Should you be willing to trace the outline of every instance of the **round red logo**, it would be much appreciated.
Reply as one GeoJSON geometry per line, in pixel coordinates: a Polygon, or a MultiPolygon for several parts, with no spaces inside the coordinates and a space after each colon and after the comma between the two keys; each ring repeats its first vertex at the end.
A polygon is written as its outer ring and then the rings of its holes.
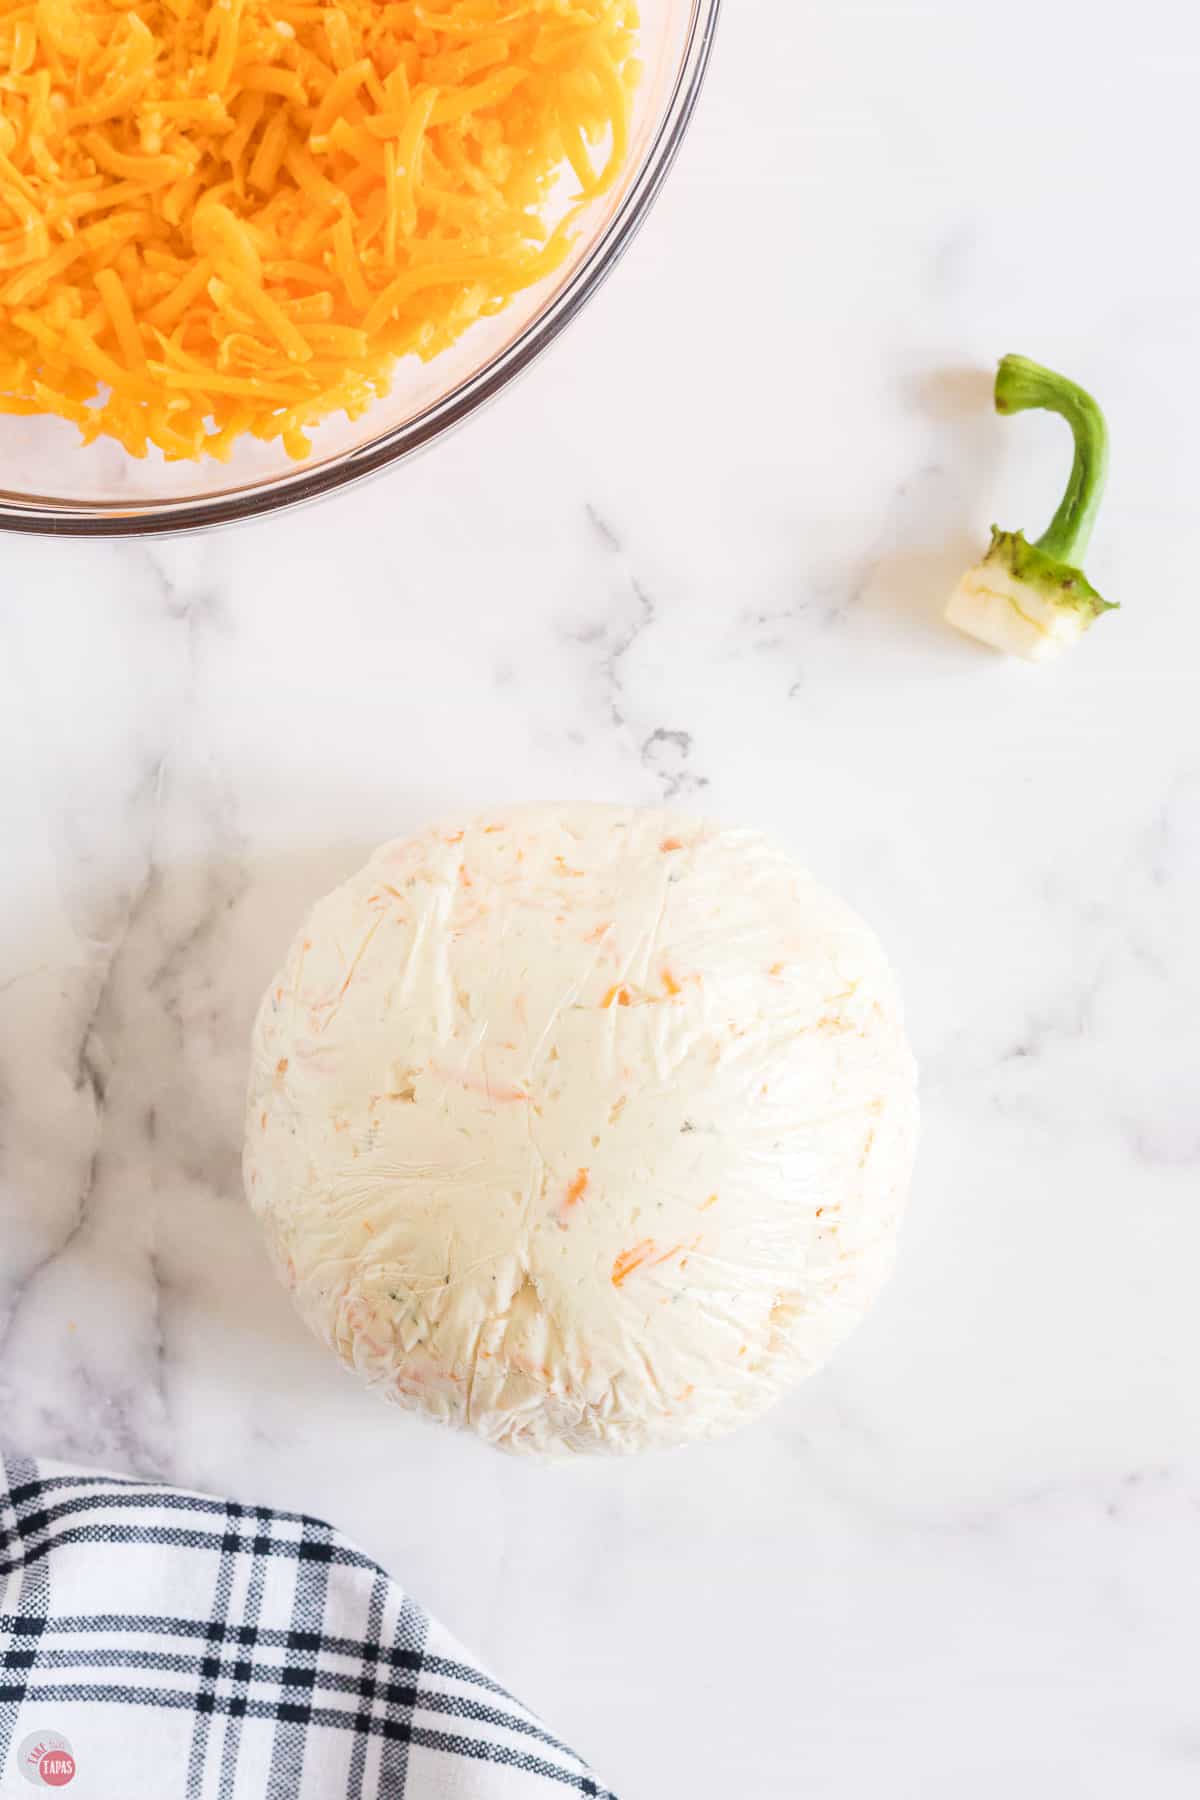
{"type": "Polygon", "coordinates": [[[76,1771],[74,1759],[71,1753],[65,1750],[51,1749],[44,1754],[38,1766],[42,1780],[48,1787],[63,1787],[74,1778],[76,1771]]]}
{"type": "Polygon", "coordinates": [[[76,1764],[69,1742],[60,1732],[45,1731],[29,1734],[21,1744],[18,1753],[18,1765],[25,1778],[33,1785],[56,1788],[65,1787],[76,1777],[76,1764]]]}

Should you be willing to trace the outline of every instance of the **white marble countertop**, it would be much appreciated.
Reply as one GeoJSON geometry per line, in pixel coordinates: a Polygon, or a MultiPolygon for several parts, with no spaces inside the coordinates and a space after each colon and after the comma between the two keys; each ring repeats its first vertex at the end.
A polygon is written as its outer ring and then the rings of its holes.
{"type": "Polygon", "coordinates": [[[1200,274],[1191,204],[1200,26],[1193,8],[1011,0],[1002,17],[972,0],[824,6],[732,0],[698,122],[660,206],[616,278],[517,391],[421,462],[310,512],[199,540],[114,546],[0,541],[0,1430],[21,1447],[322,1513],[363,1542],[595,1762],[626,1800],[818,1800],[1193,1796],[1200,1786],[1194,1626],[1200,1601],[1200,1106],[1196,1025],[1200,1010],[1200,506],[1200,274]],[[680,1455],[542,1471],[382,1409],[311,1342],[271,1277],[240,1197],[237,1168],[247,1032],[257,996],[306,905],[375,843],[453,807],[543,796],[677,800],[773,830],[872,919],[899,965],[923,1075],[925,1138],[898,1274],[878,1312],[829,1369],[742,1438],[680,1455]],[[944,630],[939,606],[993,520],[1041,529],[1065,474],[1068,441],[1056,420],[992,418],[988,366],[1012,348],[1068,369],[1104,399],[1114,435],[1114,476],[1088,572],[1123,607],[1055,668],[1014,665],[944,630]]]}

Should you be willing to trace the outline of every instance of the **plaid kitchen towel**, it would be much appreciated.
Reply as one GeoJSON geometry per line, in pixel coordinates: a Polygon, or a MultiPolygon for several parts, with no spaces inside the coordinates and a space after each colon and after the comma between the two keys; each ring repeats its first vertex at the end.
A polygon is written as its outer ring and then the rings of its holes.
{"type": "Polygon", "coordinates": [[[103,1477],[18,1457],[4,1457],[0,1482],[0,1794],[19,1799],[33,1787],[70,1787],[79,1800],[562,1800],[572,1795],[615,1800],[578,1758],[496,1683],[374,1563],[319,1520],[126,1479],[103,1477]]]}

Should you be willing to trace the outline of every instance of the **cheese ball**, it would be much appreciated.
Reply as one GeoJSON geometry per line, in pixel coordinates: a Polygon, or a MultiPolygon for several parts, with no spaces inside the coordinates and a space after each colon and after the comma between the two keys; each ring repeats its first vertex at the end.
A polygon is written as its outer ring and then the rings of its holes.
{"type": "Polygon", "coordinates": [[[661,811],[578,804],[500,811],[382,847],[362,870],[317,905],[263,1001],[254,1034],[244,1167],[248,1199],[302,1317],[347,1365],[389,1400],[509,1450],[541,1454],[625,1452],[713,1437],[750,1420],[823,1362],[873,1303],[890,1269],[917,1137],[916,1081],[895,985],[878,942],[857,917],[765,838],[661,811]]]}

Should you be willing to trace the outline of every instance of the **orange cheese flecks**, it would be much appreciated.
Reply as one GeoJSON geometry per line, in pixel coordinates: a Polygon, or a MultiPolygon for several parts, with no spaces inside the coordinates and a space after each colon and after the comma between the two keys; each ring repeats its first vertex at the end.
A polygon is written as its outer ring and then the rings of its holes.
{"type": "Polygon", "coordinates": [[[125,0],[0,0],[0,414],[56,413],[78,424],[86,441],[108,434],[138,456],[153,444],[169,459],[227,456],[245,431],[305,456],[308,429],[334,410],[355,418],[387,387],[395,360],[411,351],[428,360],[565,260],[578,205],[551,230],[544,215],[560,171],[571,169],[584,204],[612,182],[627,150],[637,22],[634,0],[125,0]]]}
{"type": "Polygon", "coordinates": [[[639,1269],[656,1267],[683,1253],[690,1246],[679,1244],[664,1247],[652,1240],[646,1239],[619,1253],[613,1263],[610,1278],[613,1286],[619,1288],[639,1269]]]}
{"type": "Polygon", "coordinates": [[[583,1199],[589,1184],[589,1171],[582,1167],[568,1185],[564,1205],[565,1210],[571,1209],[583,1199]]]}

